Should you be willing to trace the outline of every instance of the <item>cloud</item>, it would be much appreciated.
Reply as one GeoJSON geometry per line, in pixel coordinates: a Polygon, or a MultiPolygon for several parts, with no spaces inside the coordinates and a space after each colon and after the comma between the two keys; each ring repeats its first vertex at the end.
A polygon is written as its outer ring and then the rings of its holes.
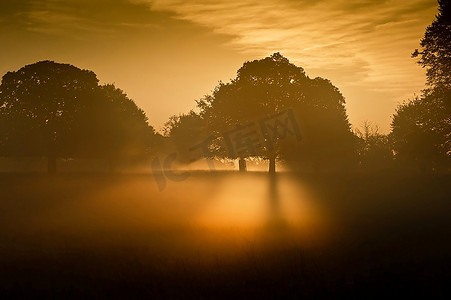
{"type": "Polygon", "coordinates": [[[0,2],[0,26],[13,30],[26,30],[32,32],[57,36],[67,36],[71,35],[75,37],[82,35],[114,34],[114,32],[124,29],[130,28],[157,29],[169,21],[170,12],[162,12],[150,11],[148,5],[139,1],[117,0],[16,0],[18,1],[0,2]]]}
{"type": "MultiPolygon", "coordinates": [[[[0,1],[0,40],[3,46],[0,52],[0,71],[5,72],[26,62],[49,57],[60,57],[69,62],[79,62],[95,69],[108,69],[115,81],[126,70],[132,75],[138,68],[142,78],[151,78],[159,84],[152,86],[158,96],[168,102],[168,112],[180,102],[187,102],[202,95],[198,91],[209,91],[218,80],[231,76],[245,59],[258,59],[279,51],[296,64],[304,68],[310,77],[320,76],[330,79],[345,95],[350,118],[358,123],[364,117],[388,124],[397,102],[424,88],[424,72],[409,56],[418,45],[426,27],[435,17],[437,3],[433,0],[186,0],[16,0],[12,1],[0,1]],[[186,87],[184,93],[175,95],[172,86],[176,74],[177,85],[186,87]],[[157,73],[154,66],[162,64],[157,73]],[[150,62],[146,69],[143,62],[150,62]]],[[[137,85],[131,76],[124,76],[123,82],[128,83],[130,93],[138,95],[135,100],[146,105],[151,102],[145,95],[149,92],[146,84],[137,85]]],[[[158,111],[161,106],[148,104],[152,111],[158,111]]]]}
{"type": "MultiPolygon", "coordinates": [[[[411,69],[416,68],[409,55],[416,45],[425,27],[424,16],[430,16],[436,8],[436,4],[429,0],[397,1],[350,1],[346,0],[326,1],[234,0],[225,1],[209,0],[180,1],[176,0],[158,0],[151,3],[153,11],[163,10],[175,12],[178,18],[212,28],[215,32],[235,37],[226,45],[241,52],[263,57],[279,50],[304,68],[316,72],[336,73],[336,80],[343,84],[358,85],[373,88],[378,84],[384,88],[396,90],[412,87],[411,69]],[[341,78],[339,70],[344,70],[341,78]]],[[[422,78],[416,78],[415,82],[421,82],[422,78]]]]}
{"type": "Polygon", "coordinates": [[[167,11],[175,13],[174,17],[204,26],[217,33],[232,36],[226,46],[253,59],[265,57],[276,51],[280,52],[296,64],[303,67],[310,76],[319,76],[328,78],[343,91],[347,98],[349,115],[357,123],[367,117],[382,121],[384,130],[388,130],[389,119],[399,100],[420,91],[424,86],[425,79],[424,72],[410,56],[413,51],[418,45],[426,27],[434,18],[437,8],[437,2],[430,0],[414,0],[408,1],[392,0],[228,0],[157,0],[149,2],[153,11],[167,11]]]}

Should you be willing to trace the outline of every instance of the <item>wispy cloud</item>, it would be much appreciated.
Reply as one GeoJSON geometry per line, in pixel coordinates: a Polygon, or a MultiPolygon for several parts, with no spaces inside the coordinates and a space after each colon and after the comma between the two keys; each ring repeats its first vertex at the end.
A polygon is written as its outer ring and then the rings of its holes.
{"type": "MultiPolygon", "coordinates": [[[[4,45],[0,51],[0,70],[5,72],[25,62],[50,57],[60,57],[66,61],[75,63],[79,61],[95,69],[105,69],[104,73],[123,79],[125,89],[129,85],[129,92],[136,95],[136,100],[153,111],[161,111],[166,104],[165,113],[176,113],[193,104],[189,101],[212,89],[217,80],[227,80],[245,59],[258,59],[279,51],[296,64],[303,67],[309,76],[321,76],[332,80],[346,96],[348,113],[352,122],[357,123],[365,119],[378,120],[386,130],[397,103],[424,88],[424,72],[410,57],[424,33],[424,29],[434,18],[437,4],[434,0],[206,0],[17,0],[13,1],[0,1],[0,42],[4,45]],[[138,68],[142,78],[153,78],[153,92],[168,103],[160,106],[147,99],[149,84],[137,84],[132,75],[125,76],[124,69],[129,69],[130,75],[135,73],[138,68]],[[183,93],[173,88],[174,84],[184,87],[183,93]],[[149,62],[147,68],[143,68],[143,62],[149,62]],[[155,74],[155,66],[161,66],[155,74]]],[[[161,115],[161,124],[166,116],[161,115]]]]}
{"type": "Polygon", "coordinates": [[[32,32],[57,36],[71,36],[75,38],[82,38],[88,36],[94,36],[100,34],[113,36],[118,30],[130,28],[149,28],[153,29],[162,27],[162,21],[166,18],[168,13],[155,12],[150,11],[147,4],[138,1],[120,0],[18,0],[8,3],[0,3],[0,23],[13,25],[32,32]]]}
{"type": "Polygon", "coordinates": [[[410,53],[417,44],[426,24],[431,21],[427,17],[433,16],[437,4],[430,0],[394,1],[316,1],[242,0],[238,1],[200,0],[187,1],[177,0],[157,0],[152,3],[152,10],[167,10],[175,12],[178,18],[191,21],[211,28],[218,33],[230,35],[234,37],[228,45],[241,52],[263,57],[275,51],[280,51],[294,61],[317,75],[322,71],[328,74],[336,74],[336,80],[343,84],[364,86],[368,88],[401,90],[417,87],[424,79],[417,77],[412,81],[412,70],[416,67],[410,57],[410,53]]]}
{"type": "Polygon", "coordinates": [[[177,18],[211,28],[214,32],[231,36],[230,40],[226,46],[254,58],[264,57],[278,50],[293,62],[305,68],[309,75],[327,77],[343,90],[347,91],[348,108],[354,112],[359,110],[360,116],[357,121],[363,120],[367,116],[385,120],[383,126],[387,131],[390,116],[401,99],[408,97],[424,88],[424,71],[409,57],[417,46],[426,26],[432,21],[436,12],[437,2],[433,0],[413,0],[409,1],[395,0],[337,0],[331,1],[285,0],[157,0],[149,2],[152,10],[174,12],[177,18]],[[362,112],[362,102],[366,105],[368,111],[377,111],[379,115],[362,112]],[[383,101],[384,111],[376,102],[383,101]]]}

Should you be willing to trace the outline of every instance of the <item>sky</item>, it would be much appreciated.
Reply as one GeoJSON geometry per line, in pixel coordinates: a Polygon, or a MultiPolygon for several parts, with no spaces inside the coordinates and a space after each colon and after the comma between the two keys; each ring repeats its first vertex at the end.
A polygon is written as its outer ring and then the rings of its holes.
{"type": "Polygon", "coordinates": [[[411,53],[417,48],[426,28],[434,19],[437,12],[437,1],[431,0],[198,0],[0,0],[0,76],[40,60],[51,60],[62,63],[70,63],[80,68],[95,71],[101,83],[113,83],[124,91],[146,112],[150,124],[160,131],[170,116],[188,112],[196,106],[195,100],[211,92],[220,81],[226,82],[233,78],[244,62],[263,58],[278,51],[295,64],[304,68],[308,76],[328,78],[339,88],[346,100],[346,107],[352,126],[358,128],[365,119],[378,125],[382,132],[389,133],[391,118],[397,106],[420,92],[425,86],[425,72],[411,57],[411,53]]]}

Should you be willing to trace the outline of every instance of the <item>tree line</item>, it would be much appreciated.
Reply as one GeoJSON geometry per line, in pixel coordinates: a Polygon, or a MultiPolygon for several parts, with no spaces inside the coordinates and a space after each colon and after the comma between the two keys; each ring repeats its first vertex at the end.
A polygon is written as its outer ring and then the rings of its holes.
{"type": "Polygon", "coordinates": [[[419,167],[424,170],[449,170],[451,154],[450,46],[451,42],[450,8],[449,1],[439,1],[439,12],[435,20],[427,29],[418,49],[412,54],[427,71],[427,87],[421,95],[398,106],[393,116],[390,135],[381,134],[376,126],[366,122],[362,128],[353,130],[347,116],[344,96],[328,79],[308,77],[302,68],[293,64],[278,52],[265,58],[244,63],[233,80],[226,83],[220,82],[211,93],[196,101],[196,111],[171,117],[164,127],[164,135],[159,134],[149,125],[147,116],[123,91],[111,84],[100,85],[95,72],[51,61],[40,61],[4,75],[0,87],[0,156],[9,157],[31,156],[48,158],[48,172],[55,173],[57,158],[86,158],[107,160],[112,171],[121,160],[144,160],[152,156],[170,151],[176,151],[181,162],[193,161],[192,149],[196,145],[202,149],[197,158],[222,159],[238,159],[240,170],[246,170],[246,160],[254,158],[269,160],[269,172],[275,172],[275,160],[282,160],[294,167],[307,165],[318,171],[332,165],[344,169],[354,166],[371,169],[399,165],[419,167]]]}

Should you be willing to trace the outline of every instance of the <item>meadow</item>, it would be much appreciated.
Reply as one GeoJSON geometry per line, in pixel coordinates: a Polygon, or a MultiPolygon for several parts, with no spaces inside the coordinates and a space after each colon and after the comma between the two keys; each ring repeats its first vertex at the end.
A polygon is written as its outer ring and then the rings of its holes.
{"type": "Polygon", "coordinates": [[[195,172],[185,181],[169,182],[165,190],[159,191],[151,174],[62,173],[52,176],[39,173],[0,173],[0,294],[8,298],[36,298],[40,296],[64,298],[239,298],[292,297],[317,298],[321,297],[372,298],[387,296],[445,298],[450,289],[451,217],[451,175],[391,172],[365,173],[279,173],[273,176],[263,172],[248,172],[244,174],[230,171],[195,172]]]}

